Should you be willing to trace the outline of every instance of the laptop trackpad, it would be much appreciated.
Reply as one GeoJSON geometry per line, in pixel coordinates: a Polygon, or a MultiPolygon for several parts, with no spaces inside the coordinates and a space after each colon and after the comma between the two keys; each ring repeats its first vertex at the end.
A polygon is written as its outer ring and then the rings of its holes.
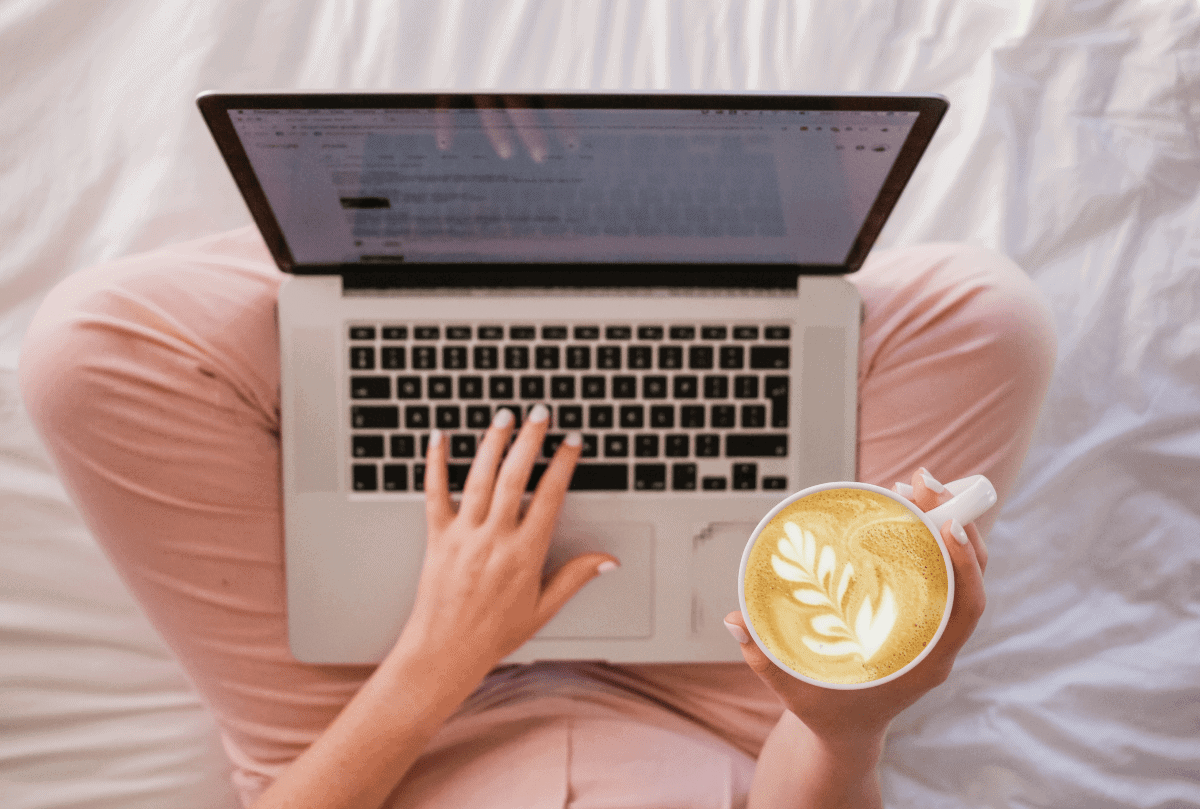
{"type": "Polygon", "coordinates": [[[653,529],[650,523],[622,522],[565,525],[556,534],[548,554],[546,572],[553,572],[576,555],[596,551],[611,553],[621,561],[621,567],[605,573],[586,584],[535,637],[541,639],[600,638],[649,638],[653,631],[653,582],[654,576],[653,529]]]}

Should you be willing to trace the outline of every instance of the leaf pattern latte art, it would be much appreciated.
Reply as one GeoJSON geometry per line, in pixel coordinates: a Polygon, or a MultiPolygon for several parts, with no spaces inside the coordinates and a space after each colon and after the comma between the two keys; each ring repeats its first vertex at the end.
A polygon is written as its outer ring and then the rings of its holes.
{"type": "Polygon", "coordinates": [[[856,571],[848,561],[841,569],[840,576],[835,576],[838,565],[835,550],[829,545],[825,545],[818,556],[814,534],[789,521],[784,526],[786,536],[779,540],[777,547],[783,558],[772,553],[771,561],[775,573],[785,580],[802,585],[791,594],[797,601],[818,611],[809,622],[816,636],[802,636],[803,643],[814,652],[828,656],[859,654],[864,662],[869,661],[882,646],[895,624],[897,615],[895,599],[891,589],[885,584],[876,610],[869,596],[865,597],[854,620],[850,620],[850,606],[846,601],[846,594],[856,571]]]}

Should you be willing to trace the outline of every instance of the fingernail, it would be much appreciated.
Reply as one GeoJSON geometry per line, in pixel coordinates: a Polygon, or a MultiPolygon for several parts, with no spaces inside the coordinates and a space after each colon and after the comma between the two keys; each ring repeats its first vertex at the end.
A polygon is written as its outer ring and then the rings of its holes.
{"type": "Polygon", "coordinates": [[[530,150],[530,156],[533,162],[541,164],[543,162],[546,156],[546,149],[535,147],[530,150]]]}
{"type": "Polygon", "coordinates": [[[502,143],[496,149],[498,156],[502,159],[506,160],[512,157],[512,149],[510,145],[506,143],[502,143]]]}
{"type": "Polygon", "coordinates": [[[581,446],[582,442],[582,437],[580,433],[576,431],[568,433],[564,440],[564,443],[570,446],[575,447],[581,446]]]}
{"type": "Polygon", "coordinates": [[[750,643],[750,638],[746,631],[741,627],[726,620],[722,621],[730,633],[737,642],[744,645],[750,643]]]}
{"type": "Polygon", "coordinates": [[[528,420],[531,422],[538,423],[546,421],[549,416],[549,411],[543,404],[537,404],[529,411],[528,420]]]}
{"type": "Polygon", "coordinates": [[[927,472],[923,470],[921,472],[921,476],[926,486],[935,493],[940,494],[945,490],[945,487],[927,472]]]}
{"type": "Polygon", "coordinates": [[[951,534],[961,545],[965,545],[968,543],[969,539],[963,527],[956,519],[951,519],[951,534]]]}
{"type": "Polygon", "coordinates": [[[439,445],[442,439],[442,431],[438,429],[433,429],[429,435],[428,448],[433,448],[439,445]]]}
{"type": "Polygon", "coordinates": [[[513,414],[511,410],[507,408],[500,408],[497,412],[493,419],[492,424],[495,427],[502,428],[507,426],[513,422],[513,414]]]}
{"type": "Polygon", "coordinates": [[[914,493],[912,485],[901,482],[896,482],[893,488],[895,492],[910,500],[914,497],[914,493]]]}
{"type": "Polygon", "coordinates": [[[606,560],[598,565],[596,569],[598,574],[603,574],[620,566],[617,563],[610,560],[606,560]]]}

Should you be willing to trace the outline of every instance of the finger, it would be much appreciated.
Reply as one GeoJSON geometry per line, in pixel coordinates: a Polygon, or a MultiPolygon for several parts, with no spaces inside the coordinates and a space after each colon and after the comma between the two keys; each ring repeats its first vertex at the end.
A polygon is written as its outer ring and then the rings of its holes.
{"type": "Polygon", "coordinates": [[[914,474],[912,480],[913,497],[912,502],[926,512],[931,510],[950,498],[949,493],[942,484],[933,477],[925,468],[921,467],[914,474]]]}
{"type": "Polygon", "coordinates": [[[514,418],[511,409],[499,407],[472,463],[465,482],[459,512],[475,524],[483,522],[486,518],[492,501],[493,489],[498,467],[508,443],[514,418]]]}
{"type": "Polygon", "coordinates": [[[548,151],[548,144],[546,135],[538,122],[535,111],[528,106],[528,102],[521,96],[506,96],[504,100],[511,123],[516,132],[529,154],[534,163],[540,163],[544,161],[548,151]]]}
{"type": "Polygon", "coordinates": [[[445,442],[441,431],[435,429],[430,434],[426,451],[424,483],[427,519],[430,528],[443,528],[451,522],[455,515],[448,488],[448,474],[445,453],[445,442]]]}
{"type": "Polygon", "coordinates": [[[982,572],[972,542],[962,543],[952,533],[953,520],[947,520],[941,528],[941,535],[951,558],[955,579],[955,593],[950,618],[942,637],[938,642],[937,649],[955,656],[969,638],[983,613],[986,603],[982,572]]]}
{"type": "Polygon", "coordinates": [[[539,404],[531,409],[514,443],[508,452],[501,466],[496,480],[495,489],[487,520],[499,526],[515,525],[520,510],[521,500],[537,457],[548,425],[549,413],[544,405],[539,404]]]}
{"type": "Polygon", "coordinates": [[[986,574],[986,570],[988,559],[988,551],[982,535],[973,522],[964,527],[975,553],[981,573],[981,575],[986,574]]]}
{"type": "Polygon", "coordinates": [[[560,444],[551,462],[539,481],[535,492],[524,518],[524,524],[533,535],[541,540],[540,552],[545,553],[549,545],[551,532],[556,521],[582,450],[582,440],[579,432],[571,432],[560,444]]]}
{"type": "Polygon", "coordinates": [[[434,114],[436,148],[440,151],[449,151],[453,141],[453,121],[452,114],[449,109],[449,100],[444,97],[439,97],[436,103],[436,108],[434,114]]]}
{"type": "Polygon", "coordinates": [[[544,586],[535,611],[535,626],[540,629],[577,593],[589,582],[603,573],[619,566],[619,560],[609,554],[599,553],[588,553],[576,557],[565,564],[551,576],[544,586]]]}
{"type": "Polygon", "coordinates": [[[810,685],[788,674],[773,663],[753,640],[746,626],[744,617],[738,610],[726,616],[724,621],[731,634],[740,645],[744,660],[755,674],[773,691],[788,703],[794,699],[798,691],[810,685]]]}
{"type": "Polygon", "coordinates": [[[497,155],[503,159],[509,159],[513,153],[513,146],[506,119],[502,113],[496,109],[490,97],[481,95],[476,97],[478,112],[484,131],[497,155]]]}

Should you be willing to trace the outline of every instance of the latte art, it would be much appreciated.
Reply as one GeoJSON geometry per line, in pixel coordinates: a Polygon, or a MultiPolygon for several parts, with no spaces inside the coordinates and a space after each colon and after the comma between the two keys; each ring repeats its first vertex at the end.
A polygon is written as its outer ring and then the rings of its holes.
{"type": "Polygon", "coordinates": [[[860,683],[880,679],[904,667],[923,650],[937,632],[947,602],[948,581],[940,547],[923,522],[901,504],[881,494],[861,489],[834,489],[815,493],[787,505],[759,535],[747,562],[745,588],[747,608],[756,633],[779,661],[807,677],[829,683],[860,683]]]}

